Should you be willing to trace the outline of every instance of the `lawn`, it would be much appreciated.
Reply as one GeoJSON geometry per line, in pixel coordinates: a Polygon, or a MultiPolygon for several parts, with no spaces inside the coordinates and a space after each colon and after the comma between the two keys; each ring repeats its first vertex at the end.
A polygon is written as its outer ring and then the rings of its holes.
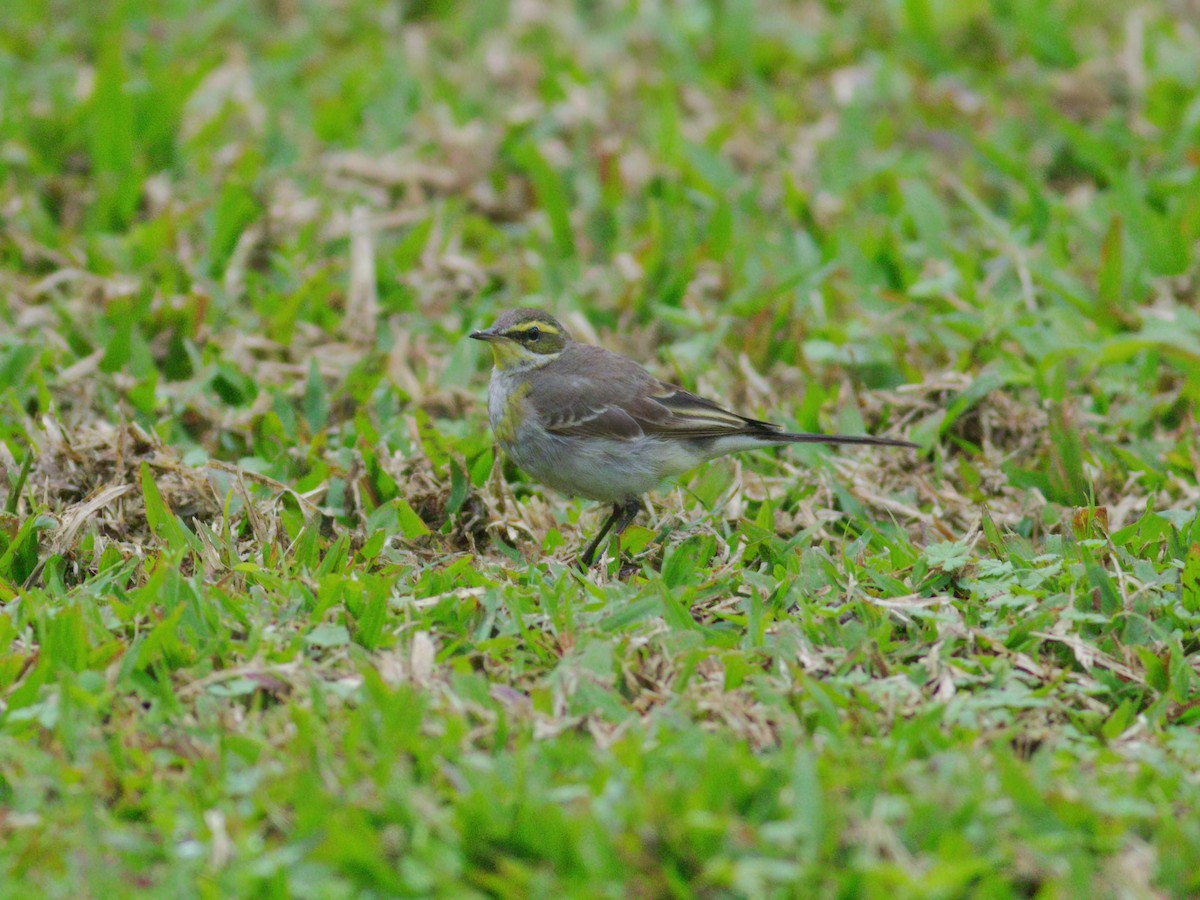
{"type": "Polygon", "coordinates": [[[1194,0],[1127,4],[1058,0],[374,2],[370,0],[7,0],[0,35],[0,889],[2,897],[1098,897],[1149,898],[1200,895],[1200,33],[1194,0]],[[578,336],[641,360],[661,377],[788,428],[907,436],[922,449],[794,447],[719,460],[663,488],[614,554],[585,574],[573,560],[608,510],[536,486],[494,449],[486,413],[487,350],[465,336],[517,304],[548,307],[578,336]]]}

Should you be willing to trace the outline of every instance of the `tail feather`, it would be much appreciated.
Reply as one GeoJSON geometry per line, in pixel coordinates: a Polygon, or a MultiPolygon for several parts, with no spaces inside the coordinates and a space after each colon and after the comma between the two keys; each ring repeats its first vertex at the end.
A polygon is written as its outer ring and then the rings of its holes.
{"type": "Polygon", "coordinates": [[[920,449],[918,444],[904,440],[863,435],[849,435],[814,433],[793,433],[770,427],[746,428],[741,432],[715,437],[704,455],[710,458],[730,453],[776,445],[791,443],[842,445],[877,446],[920,449]]]}
{"type": "Polygon", "coordinates": [[[885,446],[920,449],[919,445],[909,441],[865,435],[842,435],[834,434],[778,432],[769,435],[769,439],[782,443],[805,443],[885,446]]]}

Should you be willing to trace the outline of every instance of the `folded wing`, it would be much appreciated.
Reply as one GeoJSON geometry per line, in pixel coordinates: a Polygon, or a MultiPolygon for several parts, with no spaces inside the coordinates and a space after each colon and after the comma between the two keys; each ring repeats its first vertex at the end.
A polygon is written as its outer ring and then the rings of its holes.
{"type": "Polygon", "coordinates": [[[591,345],[574,345],[559,378],[540,385],[532,399],[548,432],[565,436],[598,437],[630,440],[644,436],[684,439],[713,438],[737,435],[755,435],[769,438],[781,432],[779,426],[735,414],[706,399],[680,388],[662,383],[632,361],[591,345]]]}

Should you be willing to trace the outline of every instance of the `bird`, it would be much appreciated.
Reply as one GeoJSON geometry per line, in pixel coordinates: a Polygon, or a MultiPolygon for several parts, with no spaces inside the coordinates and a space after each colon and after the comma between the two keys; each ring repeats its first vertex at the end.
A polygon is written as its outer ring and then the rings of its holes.
{"type": "Polygon", "coordinates": [[[565,327],[548,312],[530,307],[504,310],[489,327],[470,333],[470,338],[488,343],[494,360],[488,391],[489,422],[498,443],[513,462],[536,481],[562,493],[611,504],[611,513],[578,559],[583,569],[589,569],[603,540],[611,531],[618,539],[642,509],[642,497],[661,483],[716,457],[747,450],[794,443],[839,444],[918,448],[913,442],[876,436],[788,432],[780,425],[733,413],[711,400],[662,381],[633,360],[599,346],[575,341],[565,327]]]}

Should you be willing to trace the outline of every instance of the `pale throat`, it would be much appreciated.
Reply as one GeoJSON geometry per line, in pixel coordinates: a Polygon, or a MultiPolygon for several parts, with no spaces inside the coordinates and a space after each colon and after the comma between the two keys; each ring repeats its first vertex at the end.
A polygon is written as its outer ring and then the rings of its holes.
{"type": "Polygon", "coordinates": [[[507,373],[514,373],[533,370],[543,367],[559,357],[560,353],[544,354],[533,353],[514,345],[497,343],[492,345],[494,363],[496,370],[507,373]]]}

